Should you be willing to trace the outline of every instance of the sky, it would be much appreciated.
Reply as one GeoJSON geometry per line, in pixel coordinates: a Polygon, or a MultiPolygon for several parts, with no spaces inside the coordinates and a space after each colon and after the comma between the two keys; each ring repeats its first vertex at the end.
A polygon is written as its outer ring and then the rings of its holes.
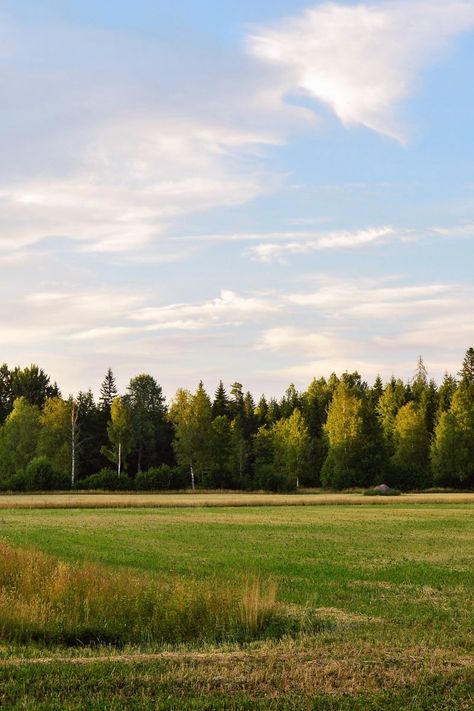
{"type": "Polygon", "coordinates": [[[122,391],[132,376],[146,371],[157,379],[169,399],[180,386],[194,389],[201,379],[211,393],[221,378],[227,386],[237,380],[255,394],[280,395],[292,381],[301,390],[314,378],[357,369],[369,383],[377,376],[411,378],[420,354],[431,376],[440,382],[445,371],[457,373],[466,349],[474,344],[474,91],[474,0],[388,0],[325,2],[290,0],[133,0],[1,0],[0,11],[0,360],[12,366],[39,363],[67,394],[91,387],[96,393],[108,367],[112,368],[122,391]]]}

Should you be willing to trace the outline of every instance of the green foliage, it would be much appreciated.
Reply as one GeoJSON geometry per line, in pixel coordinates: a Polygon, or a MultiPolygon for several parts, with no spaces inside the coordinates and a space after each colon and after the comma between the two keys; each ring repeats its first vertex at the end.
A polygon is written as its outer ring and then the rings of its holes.
{"type": "Polygon", "coordinates": [[[101,384],[99,402],[100,408],[107,414],[109,414],[111,406],[118,393],[116,385],[116,380],[110,367],[105,376],[103,383],[101,384]]]}
{"type": "Polygon", "coordinates": [[[471,386],[464,381],[453,396],[451,406],[448,412],[442,412],[435,430],[435,435],[431,450],[431,461],[434,481],[436,485],[449,486],[461,488],[474,486],[474,403],[471,397],[471,386]]]}
{"type": "Polygon", "coordinates": [[[0,489],[4,491],[17,491],[19,492],[38,491],[68,490],[70,484],[68,476],[57,472],[48,459],[43,456],[37,456],[30,461],[25,470],[17,473],[10,478],[3,481],[0,485],[0,489]]]}
{"type": "Polygon", "coordinates": [[[430,446],[429,435],[424,414],[420,406],[412,401],[403,406],[397,414],[394,425],[394,453],[391,459],[392,468],[389,481],[391,485],[406,490],[416,488],[427,488],[430,484],[429,450],[430,446]]]}
{"type": "Polygon", "coordinates": [[[139,491],[153,491],[186,489],[189,485],[189,478],[186,470],[178,467],[171,467],[166,464],[164,464],[159,467],[152,468],[145,472],[141,472],[136,475],[134,481],[135,488],[139,491]]]}
{"type": "Polygon", "coordinates": [[[187,466],[198,474],[200,481],[204,480],[209,471],[211,460],[211,452],[213,435],[212,428],[212,408],[210,400],[201,382],[194,396],[187,390],[179,389],[169,411],[169,417],[174,427],[175,437],[173,444],[178,463],[183,466],[187,466]]]}
{"type": "Polygon", "coordinates": [[[166,430],[164,421],[166,409],[162,388],[152,376],[147,374],[141,374],[131,379],[127,391],[125,400],[130,414],[130,419],[133,436],[133,455],[136,461],[136,468],[138,472],[147,467],[158,457],[160,448],[163,447],[166,430]]]}
{"type": "Polygon", "coordinates": [[[26,398],[22,397],[15,400],[12,411],[8,416],[0,431],[0,479],[7,480],[23,471],[31,460],[36,454],[40,429],[40,411],[38,407],[29,403],[26,398]]]}
{"type": "Polygon", "coordinates": [[[107,427],[108,438],[111,446],[107,447],[103,446],[100,451],[112,462],[117,465],[117,475],[120,476],[122,472],[126,470],[127,457],[131,449],[132,437],[132,429],[130,412],[124,399],[120,397],[116,397],[111,404],[110,413],[111,418],[107,427]]]}
{"type": "MultiPolygon", "coordinates": [[[[343,488],[371,486],[386,480],[402,488],[426,488],[431,482],[431,473],[437,484],[461,488],[474,486],[473,460],[474,349],[469,348],[464,359],[459,381],[447,374],[439,388],[430,380],[421,356],[410,385],[394,377],[384,386],[379,376],[370,388],[358,372],[332,373],[328,379],[314,379],[303,393],[290,385],[281,399],[260,397],[258,404],[240,382],[234,382],[227,391],[221,380],[212,404],[201,381],[195,393],[180,389],[168,409],[160,386],[151,375],[143,374],[131,379],[126,396],[116,397],[115,377],[109,368],[101,388],[101,397],[97,405],[90,389],[66,401],[60,398],[58,388],[38,366],[11,369],[5,364],[0,367],[0,487],[15,480],[18,486],[26,487],[25,469],[35,456],[46,457],[55,471],[80,481],[101,469],[107,460],[116,466],[118,475],[127,470],[140,472],[178,465],[193,487],[290,490],[298,485],[343,488]],[[74,473],[72,467],[72,447],[74,451],[74,473]]],[[[164,476],[152,484],[163,488],[164,476]]]]}
{"type": "Polygon", "coordinates": [[[327,421],[324,427],[329,442],[329,451],[321,473],[321,481],[324,486],[338,489],[342,489],[357,486],[364,486],[369,484],[367,471],[361,465],[364,453],[364,408],[361,396],[342,380],[337,386],[328,413],[327,421]]]}
{"type": "Polygon", "coordinates": [[[48,399],[45,403],[40,416],[40,426],[38,438],[37,451],[38,455],[43,456],[50,461],[53,468],[58,472],[66,476],[70,473],[71,467],[71,405],[58,397],[48,399]]]}
{"type": "Polygon", "coordinates": [[[87,490],[99,490],[124,491],[133,490],[134,486],[133,481],[127,475],[118,476],[116,471],[108,468],[103,468],[102,470],[81,480],[77,484],[77,488],[87,490]]]}

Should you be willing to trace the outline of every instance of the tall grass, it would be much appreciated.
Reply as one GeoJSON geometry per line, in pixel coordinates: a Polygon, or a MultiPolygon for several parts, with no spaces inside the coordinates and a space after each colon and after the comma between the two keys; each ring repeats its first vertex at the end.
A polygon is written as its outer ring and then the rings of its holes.
{"type": "Polygon", "coordinates": [[[74,644],[97,642],[115,644],[153,642],[167,643],[197,641],[249,640],[283,628],[280,621],[284,618],[276,602],[276,586],[271,583],[264,584],[256,578],[236,589],[216,581],[203,583],[195,580],[179,581],[164,581],[129,570],[118,570],[95,564],[70,564],[38,551],[30,549],[17,549],[0,541],[0,641],[74,644]]]}

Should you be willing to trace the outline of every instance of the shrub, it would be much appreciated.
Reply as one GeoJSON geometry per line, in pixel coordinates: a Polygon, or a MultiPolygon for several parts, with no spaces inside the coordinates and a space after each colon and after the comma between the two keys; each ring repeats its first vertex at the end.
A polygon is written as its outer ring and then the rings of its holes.
{"type": "Polygon", "coordinates": [[[172,488],[171,486],[172,468],[165,464],[164,464],[159,467],[151,468],[147,471],[138,473],[135,478],[135,486],[137,490],[151,491],[168,489],[172,488]]]}
{"type": "Polygon", "coordinates": [[[133,481],[125,474],[118,476],[117,472],[109,468],[103,468],[97,473],[78,481],[76,485],[78,489],[95,490],[127,491],[133,488],[133,481]]]}
{"type": "Polygon", "coordinates": [[[70,482],[68,477],[55,471],[49,460],[43,456],[38,456],[31,460],[24,471],[18,473],[2,483],[1,489],[5,491],[9,490],[22,492],[31,491],[41,491],[62,490],[70,488],[70,482]]]}

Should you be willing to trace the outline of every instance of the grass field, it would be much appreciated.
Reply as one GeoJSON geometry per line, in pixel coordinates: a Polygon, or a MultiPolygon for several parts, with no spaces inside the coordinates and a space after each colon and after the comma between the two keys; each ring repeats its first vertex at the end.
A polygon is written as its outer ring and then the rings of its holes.
{"type": "MultiPolygon", "coordinates": [[[[97,508],[99,499],[94,495],[94,508],[44,508],[44,498],[39,497],[40,508],[4,508],[0,513],[0,539],[20,547],[32,546],[72,564],[83,560],[149,578],[184,585],[208,584],[216,579],[236,590],[256,576],[276,584],[279,603],[286,609],[301,612],[311,607],[321,624],[314,631],[264,638],[245,644],[200,640],[182,645],[147,643],[111,646],[23,644],[5,641],[0,646],[0,704],[1,708],[54,709],[327,709],[342,711],[388,709],[395,711],[470,709],[474,706],[473,643],[474,583],[474,508],[469,497],[443,498],[432,494],[427,502],[398,496],[396,503],[363,501],[355,505],[296,506],[294,497],[278,499],[279,506],[266,506],[263,499],[230,507],[217,505],[226,498],[198,500],[209,506],[165,507],[161,496],[149,507],[123,508],[97,508]]],[[[24,497],[31,507],[35,500],[24,497]]]]}
{"type": "Polygon", "coordinates": [[[148,493],[99,493],[93,492],[83,493],[6,494],[0,494],[0,509],[26,508],[171,508],[239,506],[279,506],[360,505],[374,504],[378,505],[415,503],[419,504],[430,503],[457,503],[474,504],[474,493],[412,493],[399,496],[366,496],[360,493],[328,493],[320,491],[316,493],[309,490],[301,493],[287,494],[226,492],[148,493]]]}

